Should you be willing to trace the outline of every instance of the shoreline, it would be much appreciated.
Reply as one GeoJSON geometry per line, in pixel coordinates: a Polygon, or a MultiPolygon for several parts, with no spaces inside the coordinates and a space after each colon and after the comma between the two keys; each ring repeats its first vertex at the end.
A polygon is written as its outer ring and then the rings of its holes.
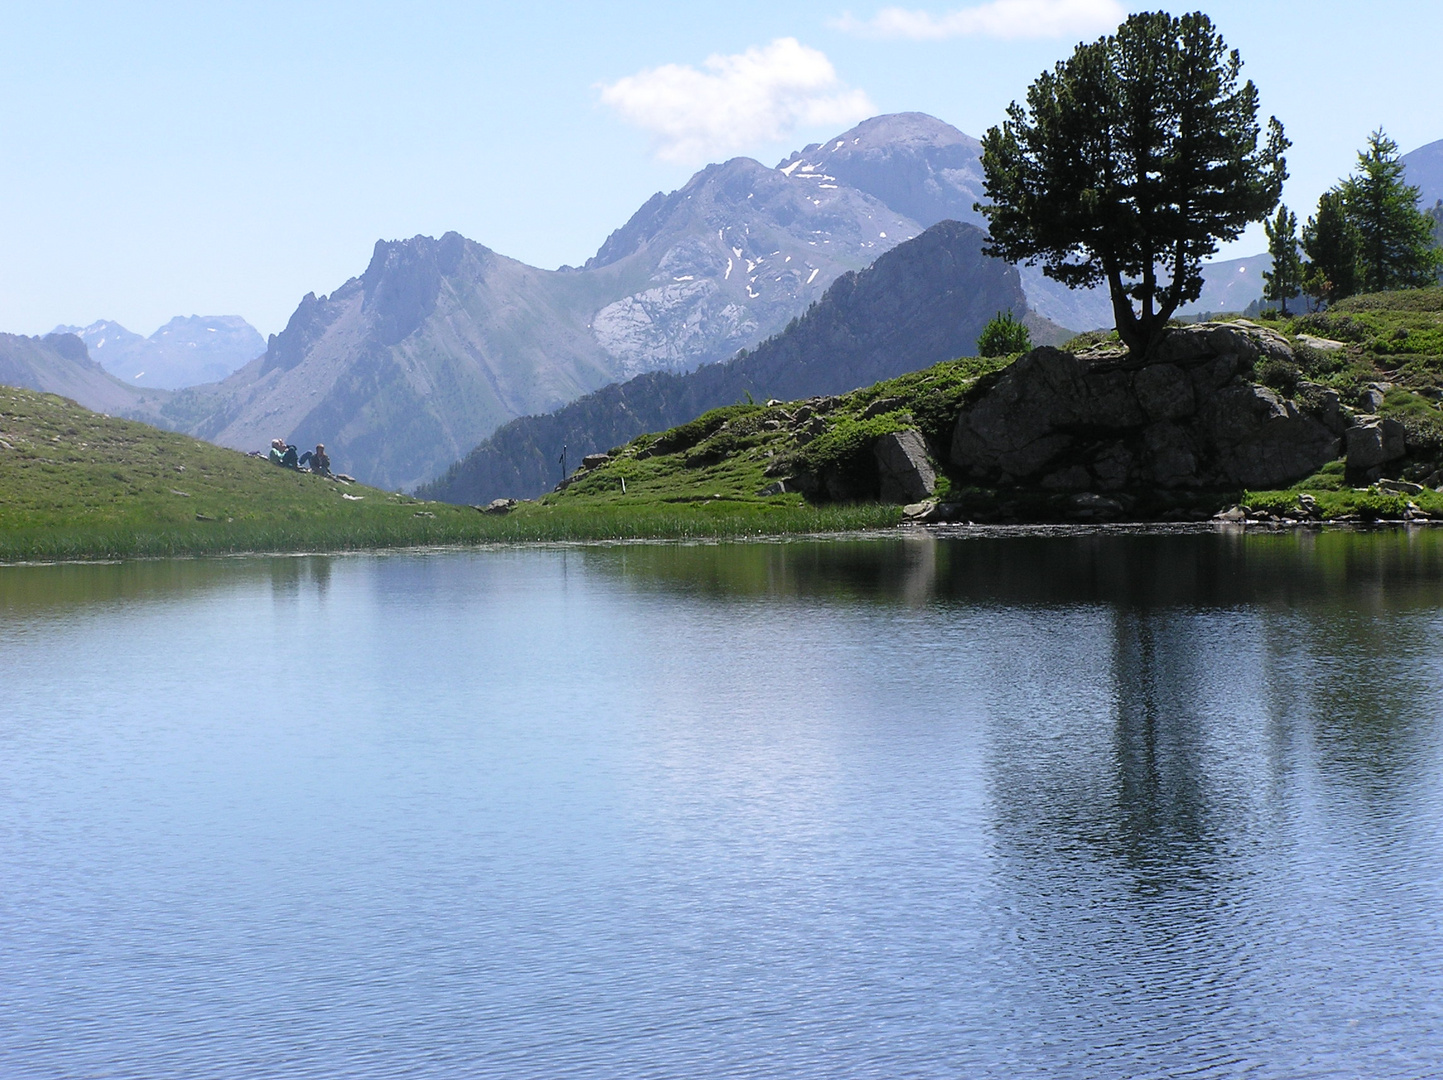
{"type": "Polygon", "coordinates": [[[635,546],[717,546],[729,544],[779,544],[821,542],[904,540],[924,537],[952,540],[1105,536],[1150,536],[1279,534],[1416,530],[1443,525],[1439,520],[1395,521],[1273,521],[1252,519],[1244,521],[1213,520],[1200,522],[984,523],[933,523],[907,522],[882,528],[765,532],[752,534],[648,536],[536,539],[480,539],[474,542],[407,543],[360,546],[175,551],[167,553],[106,554],[12,559],[0,558],[0,567],[87,565],[92,566],[177,560],[275,559],[355,556],[365,557],[493,551],[540,550],[635,546]]]}

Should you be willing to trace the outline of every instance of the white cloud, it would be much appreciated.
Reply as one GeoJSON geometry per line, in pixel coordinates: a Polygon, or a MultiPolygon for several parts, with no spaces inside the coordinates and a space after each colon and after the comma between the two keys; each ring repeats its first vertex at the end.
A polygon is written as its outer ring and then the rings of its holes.
{"type": "Polygon", "coordinates": [[[981,36],[1006,39],[1059,37],[1108,30],[1120,24],[1126,17],[1126,10],[1118,0],[993,0],[987,3],[936,16],[924,11],[892,7],[883,9],[870,20],[859,20],[848,14],[831,22],[834,27],[860,36],[920,40],[935,40],[967,36],[981,36]]]}
{"type": "Polygon", "coordinates": [[[781,38],[762,48],[753,47],[739,54],[709,56],[702,69],[673,63],[646,70],[599,87],[601,101],[616,110],[624,119],[656,135],[658,156],[669,161],[690,164],[787,137],[799,125],[845,125],[875,114],[877,110],[863,91],[845,88],[826,55],[791,38],[781,38]]]}

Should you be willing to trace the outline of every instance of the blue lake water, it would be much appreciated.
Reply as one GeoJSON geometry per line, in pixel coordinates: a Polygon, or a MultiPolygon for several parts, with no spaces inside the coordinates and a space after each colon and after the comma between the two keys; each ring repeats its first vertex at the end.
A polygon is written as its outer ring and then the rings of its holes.
{"type": "Polygon", "coordinates": [[[986,536],[691,546],[630,546],[0,568],[0,1077],[1424,1077],[1443,1075],[1443,534],[1393,533],[986,536]]]}

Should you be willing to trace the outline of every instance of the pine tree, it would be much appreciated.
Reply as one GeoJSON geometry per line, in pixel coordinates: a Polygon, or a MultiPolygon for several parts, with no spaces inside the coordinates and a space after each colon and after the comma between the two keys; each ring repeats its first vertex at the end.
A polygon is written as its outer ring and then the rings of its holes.
{"type": "Polygon", "coordinates": [[[1280,205],[1275,220],[1263,222],[1273,262],[1272,270],[1263,272],[1265,300],[1280,303],[1282,315],[1287,316],[1287,301],[1298,295],[1301,289],[1303,272],[1301,258],[1298,251],[1297,218],[1285,205],[1280,205]]]}
{"type": "Polygon", "coordinates": [[[1434,243],[1431,218],[1417,209],[1419,189],[1406,184],[1397,144],[1379,130],[1369,136],[1367,149],[1359,154],[1357,172],[1345,182],[1342,189],[1344,208],[1359,232],[1358,284],[1362,291],[1370,292],[1423,286],[1436,282],[1441,255],[1434,243]]]}
{"type": "Polygon", "coordinates": [[[1334,189],[1321,196],[1315,215],[1309,218],[1302,235],[1302,246],[1307,259],[1304,265],[1302,283],[1305,294],[1322,303],[1330,305],[1357,291],[1357,270],[1360,239],[1357,228],[1347,214],[1342,190],[1334,189]]]}
{"type": "Polygon", "coordinates": [[[985,134],[982,160],[988,204],[977,207],[989,222],[989,253],[1014,262],[1042,263],[1044,274],[1073,288],[1108,283],[1118,333],[1134,356],[1145,357],[1160,339],[1174,310],[1202,294],[1202,260],[1275,208],[1286,176],[1284,153],[1288,143],[1276,118],[1263,130],[1258,121],[1258,91],[1240,78],[1241,61],[1201,12],[1175,18],[1162,11],[1130,16],[1114,35],[1077,47],[1071,57],[1037,78],[1028,90],[1026,108],[1014,101],[1005,122],[985,134]]]}

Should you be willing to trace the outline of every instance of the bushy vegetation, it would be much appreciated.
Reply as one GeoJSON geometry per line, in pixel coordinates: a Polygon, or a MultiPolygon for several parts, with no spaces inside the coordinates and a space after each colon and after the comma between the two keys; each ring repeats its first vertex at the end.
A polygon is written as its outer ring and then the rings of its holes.
{"type": "Polygon", "coordinates": [[[1011,311],[999,313],[987,323],[977,341],[978,356],[989,358],[1018,354],[1031,349],[1030,333],[1025,325],[1013,317],[1011,311]]]}

